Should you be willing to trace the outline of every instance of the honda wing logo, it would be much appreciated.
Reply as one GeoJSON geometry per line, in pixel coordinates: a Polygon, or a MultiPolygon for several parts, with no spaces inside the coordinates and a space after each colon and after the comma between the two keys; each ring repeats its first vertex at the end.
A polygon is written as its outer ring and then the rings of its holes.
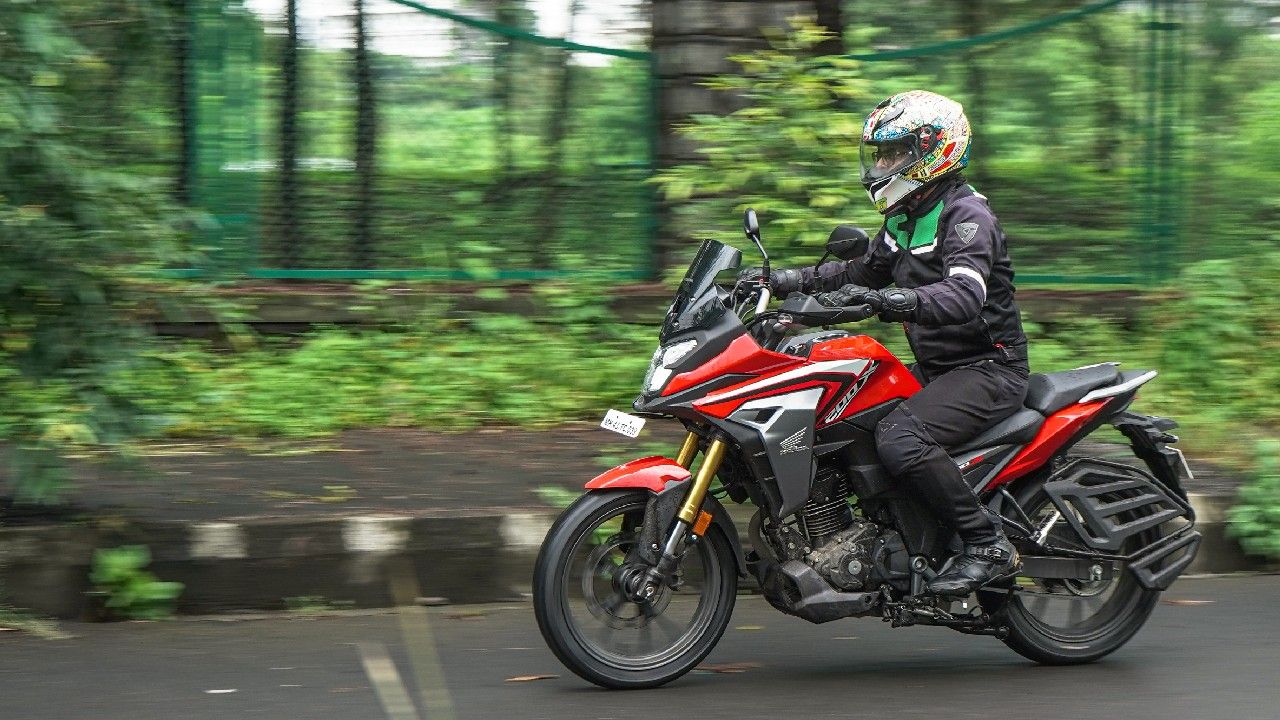
{"type": "Polygon", "coordinates": [[[804,443],[804,438],[807,428],[803,428],[780,442],[780,454],[788,454],[810,449],[804,443]]]}

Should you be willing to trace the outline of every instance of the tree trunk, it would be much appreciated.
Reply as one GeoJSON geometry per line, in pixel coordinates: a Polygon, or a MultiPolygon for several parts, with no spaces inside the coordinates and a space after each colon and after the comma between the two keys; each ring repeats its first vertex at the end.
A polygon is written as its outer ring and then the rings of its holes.
{"type": "Polygon", "coordinates": [[[816,14],[817,24],[831,33],[832,37],[817,45],[816,49],[819,55],[840,55],[845,53],[843,38],[844,27],[842,13],[842,0],[813,0],[816,14]]]}
{"type": "Polygon", "coordinates": [[[179,136],[180,153],[175,185],[175,197],[181,204],[192,204],[195,173],[195,127],[196,119],[193,112],[194,97],[190,94],[191,84],[194,79],[191,67],[192,59],[192,39],[195,27],[194,10],[188,0],[172,0],[175,17],[175,81],[173,85],[179,136]]]}
{"type": "Polygon", "coordinates": [[[298,63],[299,40],[297,18],[297,0],[287,0],[286,5],[287,34],[282,61],[283,91],[279,129],[280,166],[279,171],[280,193],[280,257],[282,268],[295,268],[299,264],[302,241],[299,227],[297,173],[298,139],[297,119],[299,107],[299,92],[298,63]]]}
{"type": "MultiPolygon", "coordinates": [[[[991,145],[981,143],[983,134],[987,129],[986,114],[986,76],[980,60],[980,53],[975,49],[970,49],[965,56],[965,85],[967,100],[964,104],[966,113],[981,150],[981,157],[972,166],[969,175],[981,191],[989,176],[985,165],[993,159],[993,149],[991,145]]],[[[972,37],[985,32],[984,0],[963,0],[961,12],[962,36],[972,37]]]]}
{"type": "Polygon", "coordinates": [[[357,110],[355,144],[355,161],[357,181],[357,204],[354,221],[353,259],[356,268],[367,269],[374,267],[374,243],[373,232],[377,121],[375,88],[369,54],[364,0],[355,0],[355,35],[354,70],[357,100],[357,110]]]}
{"type": "MultiPolygon", "coordinates": [[[[534,267],[545,269],[549,257],[547,242],[558,238],[562,225],[561,219],[563,202],[569,191],[569,172],[567,168],[565,146],[571,114],[573,79],[574,75],[571,62],[572,53],[566,49],[558,49],[558,86],[551,107],[548,132],[548,146],[551,152],[548,163],[549,176],[547,184],[548,197],[542,208],[543,219],[541,232],[535,233],[533,241],[534,267]]],[[[568,9],[568,20],[566,39],[572,40],[582,0],[571,0],[568,9]]]]}
{"type": "MultiPolygon", "coordinates": [[[[498,154],[500,174],[502,179],[499,185],[501,195],[505,195],[505,185],[514,181],[513,137],[515,133],[514,118],[514,63],[515,53],[514,42],[511,38],[503,36],[494,57],[495,99],[495,141],[498,154]]],[[[495,15],[496,23],[510,26],[515,24],[515,14],[510,0],[498,0],[495,15]]]]}
{"type": "Polygon", "coordinates": [[[1086,20],[1080,27],[1087,35],[1087,41],[1094,46],[1093,61],[1097,68],[1094,76],[1099,80],[1101,87],[1095,96],[1096,130],[1094,141],[1094,161],[1100,172],[1108,173],[1115,169],[1117,152],[1121,145],[1121,129],[1124,125],[1123,111],[1115,96],[1115,89],[1120,85],[1116,80],[1115,68],[1121,61],[1116,49],[1106,31],[1106,20],[1095,17],[1086,20]]]}

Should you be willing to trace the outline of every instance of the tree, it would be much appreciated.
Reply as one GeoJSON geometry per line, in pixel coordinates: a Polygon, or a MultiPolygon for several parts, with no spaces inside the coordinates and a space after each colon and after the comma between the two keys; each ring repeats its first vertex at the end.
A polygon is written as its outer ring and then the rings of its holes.
{"type": "MultiPolygon", "coordinates": [[[[965,86],[967,98],[964,108],[972,126],[981,130],[987,128],[987,119],[986,76],[983,68],[980,50],[970,50],[964,55],[965,69],[965,86]]],[[[961,29],[964,37],[972,37],[982,34],[985,30],[985,21],[984,0],[964,0],[961,4],[961,29]]],[[[971,173],[978,186],[985,186],[988,176],[986,163],[977,163],[971,173]]],[[[993,155],[991,147],[984,151],[984,159],[989,161],[993,155]]]]}
{"type": "Polygon", "coordinates": [[[708,86],[747,98],[752,104],[727,116],[698,115],[681,131],[703,151],[705,160],[660,171],[656,179],[669,201],[680,203],[677,212],[683,233],[694,236],[712,235],[733,243],[741,239],[731,207],[754,206],[760,213],[772,257],[780,264],[810,259],[834,225],[859,219],[870,225],[877,217],[857,179],[861,116],[843,111],[844,104],[867,103],[869,86],[861,74],[861,63],[841,58],[814,62],[814,48],[830,36],[823,29],[803,21],[790,35],[773,39],[772,48],[733,58],[742,66],[741,72],[715,78],[708,86]]]}
{"type": "Polygon", "coordinates": [[[124,174],[100,146],[85,142],[84,131],[65,122],[67,110],[80,107],[85,97],[68,89],[89,86],[111,69],[76,39],[65,24],[61,3],[0,3],[0,119],[0,283],[0,394],[7,406],[0,422],[0,436],[11,442],[17,497],[27,500],[49,500],[57,485],[60,449],[69,445],[120,442],[138,427],[132,399],[114,391],[111,378],[128,371],[138,361],[141,333],[125,319],[138,300],[131,281],[141,275],[144,261],[156,262],[162,248],[178,235],[174,210],[167,205],[167,181],[124,174]]]}
{"type": "Polygon", "coordinates": [[[355,225],[353,258],[356,268],[370,268],[374,266],[373,247],[373,225],[375,194],[375,181],[377,146],[377,107],[373,74],[368,47],[365,6],[364,0],[355,0],[354,14],[355,44],[353,63],[354,79],[357,90],[357,110],[355,140],[355,160],[357,180],[357,205],[355,215],[355,225]]]}
{"type": "MultiPolygon", "coordinates": [[[[573,106],[573,52],[559,47],[556,51],[556,73],[558,81],[552,98],[547,133],[547,145],[551,150],[551,156],[547,163],[550,176],[547,182],[547,200],[542,206],[543,221],[543,232],[534,233],[533,248],[533,260],[537,267],[545,267],[551,259],[546,247],[546,239],[559,237],[561,206],[568,191],[569,173],[565,158],[565,140],[569,130],[570,112],[573,106]]],[[[569,23],[565,35],[565,40],[571,40],[579,12],[582,8],[582,0],[569,0],[569,23]]]]}
{"type": "Polygon", "coordinates": [[[298,176],[297,168],[300,129],[297,125],[300,107],[299,42],[297,18],[298,0],[286,0],[287,33],[281,59],[283,86],[278,134],[280,165],[279,223],[281,235],[281,267],[293,268],[298,266],[303,242],[300,230],[298,176]]]}

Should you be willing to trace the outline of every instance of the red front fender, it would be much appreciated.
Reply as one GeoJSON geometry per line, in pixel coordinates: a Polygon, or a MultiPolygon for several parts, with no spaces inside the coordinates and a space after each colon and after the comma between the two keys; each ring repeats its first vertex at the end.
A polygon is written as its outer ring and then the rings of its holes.
{"type": "Polygon", "coordinates": [[[686,480],[691,477],[690,471],[669,458],[658,456],[652,456],[627,462],[604,472],[585,484],[587,490],[633,488],[643,488],[656,493],[662,491],[668,482],[686,480]]]}

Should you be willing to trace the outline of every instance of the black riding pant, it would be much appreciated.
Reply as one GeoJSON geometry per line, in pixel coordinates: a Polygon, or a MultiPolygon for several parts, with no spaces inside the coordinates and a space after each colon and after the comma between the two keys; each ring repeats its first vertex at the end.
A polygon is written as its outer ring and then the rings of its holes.
{"type": "Polygon", "coordinates": [[[1008,365],[988,360],[949,371],[931,380],[916,394],[903,402],[880,421],[876,431],[877,448],[881,460],[892,475],[908,484],[940,519],[954,528],[966,544],[987,544],[996,540],[997,529],[945,449],[962,444],[1006,418],[1022,406],[1027,391],[1028,371],[1022,364],[1008,365]]]}

